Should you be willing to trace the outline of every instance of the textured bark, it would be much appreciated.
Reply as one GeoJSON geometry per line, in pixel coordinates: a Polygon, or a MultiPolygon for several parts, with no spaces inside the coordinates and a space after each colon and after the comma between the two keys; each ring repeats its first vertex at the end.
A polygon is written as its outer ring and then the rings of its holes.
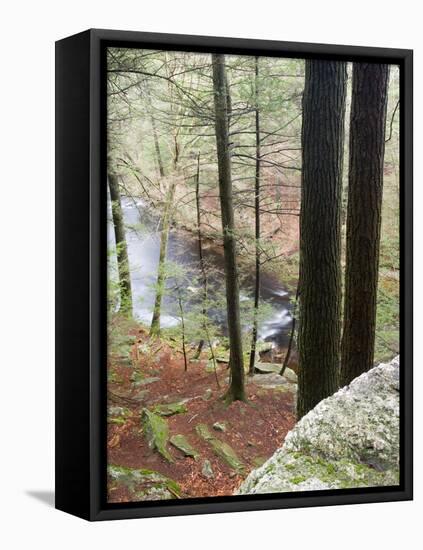
{"type": "Polygon", "coordinates": [[[298,302],[299,292],[299,287],[297,284],[297,288],[295,298],[295,302],[294,306],[292,310],[292,322],[290,336],[286,354],[284,360],[280,373],[281,376],[283,376],[288,365],[291,355],[294,340],[296,325],[296,311],[298,302]]]}
{"type": "MultiPolygon", "coordinates": [[[[212,343],[210,333],[208,322],[208,308],[207,304],[208,298],[208,280],[204,255],[203,250],[203,240],[201,226],[200,188],[200,152],[198,152],[197,161],[196,182],[195,189],[196,201],[197,223],[198,248],[199,260],[203,290],[202,324],[204,332],[210,351],[210,355],[213,365],[216,382],[218,387],[220,388],[220,384],[217,373],[217,366],[215,354],[212,343]]],[[[200,342],[196,352],[195,358],[199,359],[204,345],[204,338],[200,342]]]]}
{"type": "Polygon", "coordinates": [[[159,172],[160,177],[163,178],[165,175],[163,163],[161,153],[158,135],[155,120],[152,114],[150,118],[152,127],[154,143],[157,164],[159,172]]]}
{"type": "Polygon", "coordinates": [[[177,290],[178,294],[178,303],[180,312],[181,322],[181,340],[184,362],[184,371],[186,372],[188,369],[188,365],[186,349],[185,325],[185,318],[184,314],[183,303],[180,289],[179,286],[177,290]]]}
{"type": "Polygon", "coordinates": [[[115,235],[120,291],[120,310],[127,315],[132,316],[132,298],[129,263],[127,245],[125,232],[118,179],[115,174],[110,173],[108,178],[112,208],[112,215],[115,235]]]}
{"type": "Polygon", "coordinates": [[[255,278],[253,322],[252,337],[249,366],[249,376],[254,375],[258,326],[258,313],[260,294],[260,169],[261,165],[260,134],[260,129],[259,94],[258,84],[259,76],[259,59],[257,56],[255,59],[255,139],[256,142],[255,151],[256,160],[255,165],[255,278]]]}
{"type": "Polygon", "coordinates": [[[161,306],[165,288],[166,278],[166,261],[168,240],[172,214],[174,194],[175,193],[176,183],[172,181],[167,194],[165,208],[161,226],[160,245],[159,260],[156,287],[156,294],[152,320],[150,330],[150,336],[160,336],[160,328],[161,306]]]}
{"type": "Polygon", "coordinates": [[[236,243],[234,233],[234,218],[232,196],[231,164],[228,143],[228,113],[227,100],[228,90],[226,82],[225,60],[223,55],[219,54],[212,54],[214,102],[215,108],[215,130],[216,134],[220,203],[221,207],[224,253],[225,280],[226,284],[227,317],[230,348],[230,360],[231,380],[227,395],[227,400],[245,400],[244,374],[240,316],[238,274],[236,256],[236,243]]]}
{"type": "MultiPolygon", "coordinates": [[[[197,231],[198,243],[199,265],[201,274],[203,289],[203,306],[202,310],[203,320],[203,328],[206,333],[207,331],[206,314],[207,316],[206,306],[208,291],[208,284],[204,261],[202,237],[201,224],[200,194],[200,152],[198,152],[197,159],[197,169],[195,179],[196,215],[197,213],[197,231]]],[[[200,357],[204,344],[204,339],[201,339],[194,357],[196,360],[200,357]]]]}
{"type": "Polygon", "coordinates": [[[347,75],[345,62],[307,60],[306,65],[303,104],[302,144],[303,156],[300,226],[300,277],[299,302],[300,312],[298,336],[299,365],[297,413],[299,419],[320,401],[336,391],[340,356],[341,274],[340,264],[341,242],[341,227],[340,222],[346,83],[347,75]]]}
{"type": "Polygon", "coordinates": [[[355,63],[353,67],[353,76],[350,133],[350,152],[346,252],[345,292],[341,371],[340,381],[342,385],[348,384],[357,376],[373,367],[374,353],[379,256],[381,216],[383,187],[383,173],[388,82],[389,78],[389,66],[380,64],[355,63]]]}
{"type": "MultiPolygon", "coordinates": [[[[154,145],[156,156],[157,167],[158,167],[160,177],[163,178],[165,174],[160,147],[159,139],[155,119],[152,113],[150,115],[150,120],[152,129],[154,145]]],[[[152,105],[151,94],[148,82],[146,79],[145,84],[145,89],[147,100],[148,105],[151,113],[152,109],[152,105]]]]}

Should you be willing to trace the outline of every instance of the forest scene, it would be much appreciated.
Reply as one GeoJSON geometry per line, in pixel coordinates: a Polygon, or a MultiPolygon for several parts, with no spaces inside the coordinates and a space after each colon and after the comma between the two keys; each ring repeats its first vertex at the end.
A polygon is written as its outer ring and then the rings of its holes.
{"type": "Polygon", "coordinates": [[[108,501],[112,503],[399,485],[399,161],[400,77],[398,67],[379,63],[201,53],[111,47],[107,51],[107,97],[108,305],[107,423],[108,501]]]}

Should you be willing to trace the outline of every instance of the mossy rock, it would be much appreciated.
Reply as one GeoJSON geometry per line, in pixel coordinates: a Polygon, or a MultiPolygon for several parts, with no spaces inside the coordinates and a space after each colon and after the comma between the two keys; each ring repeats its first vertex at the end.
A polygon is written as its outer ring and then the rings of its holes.
{"type": "Polygon", "coordinates": [[[173,480],[163,475],[156,471],[145,469],[134,469],[116,465],[108,465],[108,474],[112,482],[118,485],[123,485],[127,488],[130,495],[131,501],[167,500],[181,497],[181,490],[178,484],[173,480]]]}
{"type": "Polygon", "coordinates": [[[350,385],[340,389],[333,395],[321,401],[315,408],[308,412],[286,436],[283,446],[262,466],[251,472],[238,490],[236,494],[250,494],[367,487],[396,486],[399,482],[399,358],[395,358],[390,363],[377,366],[353,380],[350,385]]]}
{"type": "Polygon", "coordinates": [[[216,356],[216,362],[219,363],[223,363],[228,364],[229,362],[230,357],[229,355],[229,351],[225,352],[220,354],[216,356]]]}
{"type": "Polygon", "coordinates": [[[256,343],[256,352],[259,353],[264,353],[272,351],[273,347],[273,343],[272,342],[258,341],[256,343]]]}
{"type": "Polygon", "coordinates": [[[289,382],[295,384],[297,384],[298,380],[298,377],[296,373],[291,369],[287,367],[284,372],[283,377],[284,378],[289,382]]]}
{"type": "Polygon", "coordinates": [[[239,494],[289,492],[312,490],[383,486],[399,484],[398,473],[392,470],[378,471],[366,465],[357,463],[347,459],[343,459],[335,461],[328,461],[320,457],[304,455],[300,453],[283,452],[279,451],[259,468],[251,472],[238,491],[239,494]]]}
{"type": "Polygon", "coordinates": [[[257,373],[266,374],[271,373],[275,373],[279,374],[281,370],[282,366],[281,364],[273,363],[264,363],[256,362],[255,365],[255,369],[257,373]]]}
{"type": "Polygon", "coordinates": [[[113,417],[126,417],[130,415],[131,413],[130,409],[128,407],[114,406],[109,406],[108,409],[108,416],[113,417]]]}
{"type": "Polygon", "coordinates": [[[144,408],[141,417],[144,433],[150,448],[160,453],[164,458],[170,462],[173,462],[173,459],[167,448],[167,444],[169,439],[169,428],[166,420],[160,416],[144,408]]]}
{"type": "Polygon", "coordinates": [[[138,387],[151,384],[160,380],[160,378],[158,377],[149,377],[145,378],[141,376],[134,380],[133,379],[134,386],[138,387]]]}
{"type": "Polygon", "coordinates": [[[192,447],[184,435],[180,434],[176,434],[178,435],[173,435],[170,439],[170,443],[184,454],[185,456],[194,458],[195,460],[199,457],[199,453],[196,449],[192,447]]]}
{"type": "Polygon", "coordinates": [[[244,465],[237,456],[234,450],[226,443],[220,440],[210,433],[208,427],[204,424],[199,424],[196,428],[197,434],[205,440],[212,448],[215,454],[234,470],[238,473],[242,473],[246,467],[244,465]]]}
{"type": "Polygon", "coordinates": [[[202,469],[202,474],[206,477],[210,479],[213,479],[215,476],[210,461],[207,459],[206,459],[203,464],[202,469]]]}
{"type": "Polygon", "coordinates": [[[183,402],[175,402],[173,403],[156,405],[153,409],[153,412],[161,416],[171,416],[175,414],[185,414],[188,410],[186,406],[183,402]]]}
{"type": "Polygon", "coordinates": [[[207,388],[204,393],[202,397],[203,400],[206,401],[210,400],[213,394],[213,390],[212,392],[211,388],[207,388]]]}
{"type": "Polygon", "coordinates": [[[225,422],[215,422],[213,425],[213,429],[217,431],[224,432],[228,431],[227,430],[227,423],[225,422]]]}

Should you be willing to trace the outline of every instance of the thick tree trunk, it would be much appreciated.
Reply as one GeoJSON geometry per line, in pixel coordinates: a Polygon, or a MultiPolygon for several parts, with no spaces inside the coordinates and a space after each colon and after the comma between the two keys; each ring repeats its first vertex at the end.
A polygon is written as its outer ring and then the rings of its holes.
{"type": "Polygon", "coordinates": [[[340,256],[341,252],[341,228],[340,224],[346,81],[347,77],[346,63],[341,62],[306,60],[303,106],[302,145],[303,155],[300,229],[300,281],[299,300],[300,312],[298,338],[299,363],[297,414],[299,419],[320,401],[335,392],[337,388],[340,348],[341,284],[340,256]]]}
{"type": "Polygon", "coordinates": [[[110,172],[108,177],[112,209],[112,215],[115,235],[120,291],[120,310],[128,316],[132,316],[132,298],[130,272],[127,245],[123,217],[118,179],[118,177],[114,174],[110,172]]]}
{"type": "Polygon", "coordinates": [[[256,159],[255,164],[255,278],[254,301],[253,324],[249,368],[249,376],[254,375],[258,326],[258,313],[260,294],[260,167],[261,163],[260,138],[260,116],[258,99],[259,97],[258,83],[259,77],[259,65],[258,56],[255,59],[255,142],[256,140],[255,155],[256,159]]]}
{"type": "Polygon", "coordinates": [[[340,381],[342,385],[349,384],[355,377],[373,367],[374,354],[379,256],[385,138],[385,132],[389,70],[389,65],[369,63],[354,63],[353,68],[353,75],[350,132],[350,153],[347,221],[345,291],[341,370],[340,381]]]}
{"type": "Polygon", "coordinates": [[[226,285],[227,317],[230,348],[230,362],[231,376],[230,386],[227,393],[227,400],[245,400],[244,375],[240,314],[238,274],[236,256],[236,243],[234,233],[234,218],[232,196],[231,164],[228,143],[228,130],[227,87],[224,55],[218,54],[212,54],[216,138],[219,181],[219,189],[222,221],[224,252],[224,261],[226,285]]]}
{"type": "Polygon", "coordinates": [[[171,221],[172,217],[173,201],[176,187],[176,183],[172,181],[167,194],[165,208],[161,226],[160,245],[159,260],[156,287],[156,294],[152,320],[150,330],[150,336],[155,337],[160,335],[160,322],[162,301],[165,289],[166,277],[166,261],[168,240],[171,221]]]}

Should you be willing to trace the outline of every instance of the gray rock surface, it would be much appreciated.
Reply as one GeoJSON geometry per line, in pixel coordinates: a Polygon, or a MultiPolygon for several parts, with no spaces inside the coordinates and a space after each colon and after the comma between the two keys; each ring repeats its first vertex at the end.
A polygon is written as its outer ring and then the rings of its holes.
{"type": "Polygon", "coordinates": [[[238,494],[285,492],[326,489],[394,485],[399,484],[399,356],[387,364],[382,364],[361,375],[351,383],[320,403],[299,421],[286,438],[283,446],[261,467],[252,471],[237,491],[238,494]]]}

